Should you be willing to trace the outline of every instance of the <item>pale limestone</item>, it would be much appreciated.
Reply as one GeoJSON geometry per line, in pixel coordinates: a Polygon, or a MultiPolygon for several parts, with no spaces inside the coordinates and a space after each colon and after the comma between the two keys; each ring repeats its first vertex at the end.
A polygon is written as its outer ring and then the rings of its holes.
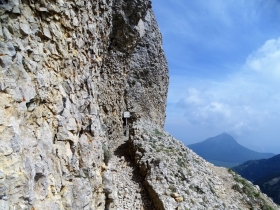
{"type": "MultiPolygon", "coordinates": [[[[203,204],[207,199],[208,209],[224,209],[223,203],[233,209],[240,207],[247,210],[250,199],[247,195],[240,195],[232,190],[232,175],[224,169],[214,167],[194,154],[163,131],[169,77],[167,64],[162,47],[161,36],[149,0],[122,1],[118,0],[99,0],[93,1],[71,0],[67,1],[61,0],[52,1],[44,0],[32,1],[8,0],[0,3],[0,186],[0,209],[30,209],[34,210],[77,209],[130,209],[148,210],[157,209],[204,209],[203,204]],[[130,138],[129,145],[123,137],[123,111],[130,111],[131,117],[128,121],[130,128],[130,138]],[[178,158],[186,157],[188,166],[186,170],[178,167],[178,158]],[[163,154],[157,146],[166,151],[173,147],[178,152],[172,157],[163,154]],[[154,135],[156,128],[165,135],[154,135]],[[106,159],[110,152],[112,156],[110,160],[106,159]],[[170,185],[176,186],[176,194],[170,185]],[[213,195],[212,188],[218,196],[213,195]],[[205,192],[204,197],[199,190],[205,192]],[[123,153],[119,155],[119,148],[123,153]]],[[[272,206],[278,207],[267,199],[272,206]]]]}

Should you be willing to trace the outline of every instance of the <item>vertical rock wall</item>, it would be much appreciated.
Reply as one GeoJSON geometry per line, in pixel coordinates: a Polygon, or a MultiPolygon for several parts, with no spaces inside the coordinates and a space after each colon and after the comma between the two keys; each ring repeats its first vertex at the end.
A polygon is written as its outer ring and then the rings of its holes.
{"type": "MultiPolygon", "coordinates": [[[[108,140],[117,141],[122,134],[122,114],[124,110],[132,111],[134,121],[142,118],[163,127],[165,116],[165,104],[168,80],[166,61],[161,46],[161,38],[153,14],[150,1],[146,0],[125,1],[121,0],[55,0],[0,0],[0,164],[0,209],[105,209],[108,193],[104,188],[104,151],[107,147],[108,140]]],[[[107,204],[111,208],[115,207],[107,204]]]]}
{"type": "Polygon", "coordinates": [[[169,81],[167,64],[162,47],[161,36],[153,13],[151,9],[151,2],[143,0],[128,1],[115,1],[113,7],[112,31],[110,35],[110,45],[101,70],[101,82],[99,84],[100,95],[99,102],[104,118],[108,135],[115,139],[122,131],[123,122],[122,115],[123,111],[130,111],[132,115],[131,123],[141,118],[163,127],[165,119],[165,112],[168,82],[169,81]]]}

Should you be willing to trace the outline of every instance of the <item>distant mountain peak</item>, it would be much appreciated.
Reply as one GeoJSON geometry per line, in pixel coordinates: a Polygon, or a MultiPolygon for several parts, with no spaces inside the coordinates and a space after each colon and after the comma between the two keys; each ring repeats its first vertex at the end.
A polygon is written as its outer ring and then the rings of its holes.
{"type": "Polygon", "coordinates": [[[206,141],[210,142],[223,143],[227,143],[232,142],[237,143],[237,142],[232,136],[225,132],[222,133],[216,136],[212,137],[209,138],[204,141],[206,141]]]}
{"type": "Polygon", "coordinates": [[[233,138],[231,135],[226,132],[224,132],[218,135],[219,136],[225,136],[233,138]]]}
{"type": "Polygon", "coordinates": [[[232,136],[225,132],[224,132],[216,136],[212,137],[211,137],[201,142],[189,145],[187,146],[190,148],[199,155],[211,162],[212,161],[219,161],[237,163],[241,163],[250,160],[258,159],[269,158],[273,156],[273,154],[265,153],[260,153],[249,149],[239,144],[232,136]]]}
{"type": "Polygon", "coordinates": [[[233,139],[234,139],[231,135],[225,132],[222,133],[217,136],[227,137],[233,139]]]}

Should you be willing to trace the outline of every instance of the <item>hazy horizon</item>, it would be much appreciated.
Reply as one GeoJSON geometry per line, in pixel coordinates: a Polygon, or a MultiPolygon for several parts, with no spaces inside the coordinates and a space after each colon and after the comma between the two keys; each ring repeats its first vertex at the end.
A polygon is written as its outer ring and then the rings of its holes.
{"type": "MultiPolygon", "coordinates": [[[[223,132],[214,136],[210,136],[207,138],[197,142],[185,145],[188,146],[194,144],[201,143],[208,139],[215,137],[216,137],[225,133],[231,136],[231,135],[226,132],[223,132]]],[[[243,145],[239,142],[233,137],[234,139],[238,144],[247,148],[254,151],[256,150],[254,150],[247,147],[243,145]]],[[[280,153],[275,154],[277,153],[269,152],[261,152],[264,153],[271,153],[277,155],[280,153]]],[[[258,151],[256,151],[256,152],[260,152],[258,151]]]]}
{"type": "Polygon", "coordinates": [[[169,66],[170,76],[170,82],[167,106],[167,115],[165,129],[187,145],[193,143],[199,142],[224,132],[228,133],[236,139],[238,143],[252,150],[280,154],[279,134],[280,128],[280,115],[279,111],[280,101],[280,93],[278,86],[280,79],[280,2],[276,0],[261,0],[251,1],[241,0],[237,2],[233,0],[226,1],[218,0],[205,1],[201,0],[193,1],[175,0],[157,1],[153,0],[153,7],[163,38],[163,45],[169,66]]]}

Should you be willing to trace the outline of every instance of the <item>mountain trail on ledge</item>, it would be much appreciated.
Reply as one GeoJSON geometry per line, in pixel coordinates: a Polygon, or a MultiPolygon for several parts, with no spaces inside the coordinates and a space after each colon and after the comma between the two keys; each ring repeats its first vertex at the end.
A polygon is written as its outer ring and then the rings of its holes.
{"type": "Polygon", "coordinates": [[[116,141],[114,145],[112,145],[111,152],[112,156],[107,166],[111,169],[114,182],[114,186],[118,194],[116,200],[118,200],[117,205],[117,210],[128,210],[132,209],[139,210],[155,210],[154,206],[145,189],[142,183],[143,179],[139,172],[128,155],[128,147],[127,136],[119,139],[121,141],[116,141]]]}

